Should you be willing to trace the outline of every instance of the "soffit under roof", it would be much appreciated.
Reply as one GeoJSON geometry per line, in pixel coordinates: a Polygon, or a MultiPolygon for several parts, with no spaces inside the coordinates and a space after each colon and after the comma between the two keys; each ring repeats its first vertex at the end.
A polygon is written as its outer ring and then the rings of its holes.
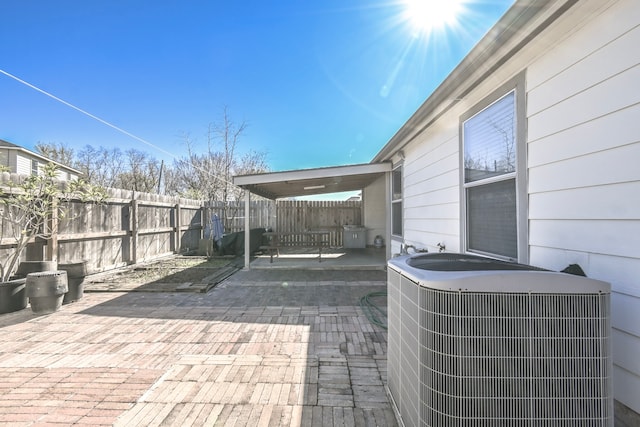
{"type": "Polygon", "coordinates": [[[269,199],[273,199],[360,190],[364,188],[391,170],[392,165],[388,162],[375,163],[290,171],[234,176],[233,183],[253,193],[269,199]]]}

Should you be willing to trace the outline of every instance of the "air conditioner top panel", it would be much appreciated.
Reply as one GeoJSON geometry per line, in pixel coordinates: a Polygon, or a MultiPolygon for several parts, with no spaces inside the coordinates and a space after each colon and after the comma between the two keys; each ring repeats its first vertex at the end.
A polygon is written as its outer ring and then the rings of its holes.
{"type": "Polygon", "coordinates": [[[422,253],[391,258],[387,266],[422,286],[435,289],[466,292],[542,293],[610,293],[611,288],[609,283],[580,276],[546,270],[532,266],[508,262],[474,255],[449,253],[422,253]]]}

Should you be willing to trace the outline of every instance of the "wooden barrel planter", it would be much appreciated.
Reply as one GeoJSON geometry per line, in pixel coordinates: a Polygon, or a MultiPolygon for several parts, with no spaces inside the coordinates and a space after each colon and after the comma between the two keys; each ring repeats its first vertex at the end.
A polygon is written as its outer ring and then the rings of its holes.
{"type": "Polygon", "coordinates": [[[28,302],[25,290],[25,285],[26,279],[22,278],[20,279],[15,279],[5,282],[0,283],[0,314],[10,313],[21,310],[27,307],[27,302],[28,302]]]}
{"type": "Polygon", "coordinates": [[[84,281],[87,274],[87,260],[82,261],[62,264],[58,264],[58,270],[67,272],[68,292],[64,295],[63,304],[67,304],[78,300],[83,297],[84,287],[84,281]]]}
{"type": "Polygon", "coordinates": [[[27,276],[25,286],[26,294],[29,299],[32,311],[36,314],[47,314],[52,313],[60,309],[65,294],[68,290],[67,274],[66,271],[59,271],[49,271],[30,273],[27,276]]]}

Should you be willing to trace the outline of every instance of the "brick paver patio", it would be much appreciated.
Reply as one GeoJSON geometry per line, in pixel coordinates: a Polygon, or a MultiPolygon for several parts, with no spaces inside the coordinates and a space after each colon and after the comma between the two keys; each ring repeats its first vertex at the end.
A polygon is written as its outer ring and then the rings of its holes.
{"type": "Polygon", "coordinates": [[[318,426],[395,426],[396,422],[385,392],[386,370],[386,331],[370,323],[358,305],[359,298],[368,293],[385,289],[385,273],[381,271],[239,271],[207,294],[187,293],[91,293],[51,315],[35,316],[28,310],[0,316],[0,425],[92,425],[149,426],[157,425],[318,426]]]}

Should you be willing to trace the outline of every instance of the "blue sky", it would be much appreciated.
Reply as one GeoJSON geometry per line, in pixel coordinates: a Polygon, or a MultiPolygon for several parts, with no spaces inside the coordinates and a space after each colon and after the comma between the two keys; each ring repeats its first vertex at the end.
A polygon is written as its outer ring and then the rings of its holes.
{"type": "Polygon", "coordinates": [[[148,144],[119,132],[7,76],[0,73],[0,138],[32,149],[37,142],[61,143],[78,150],[86,145],[137,149],[169,162],[185,153],[184,134],[189,134],[199,148],[204,150],[208,123],[219,122],[225,105],[233,121],[249,125],[239,143],[239,151],[254,150],[266,152],[268,164],[273,171],[364,163],[368,163],[514,1],[508,0],[469,0],[462,3],[458,23],[420,34],[408,21],[403,1],[326,0],[313,2],[289,0],[270,1],[158,0],[154,1],[106,0],[4,1],[0,7],[0,70],[15,76],[142,139],[148,144]]]}

